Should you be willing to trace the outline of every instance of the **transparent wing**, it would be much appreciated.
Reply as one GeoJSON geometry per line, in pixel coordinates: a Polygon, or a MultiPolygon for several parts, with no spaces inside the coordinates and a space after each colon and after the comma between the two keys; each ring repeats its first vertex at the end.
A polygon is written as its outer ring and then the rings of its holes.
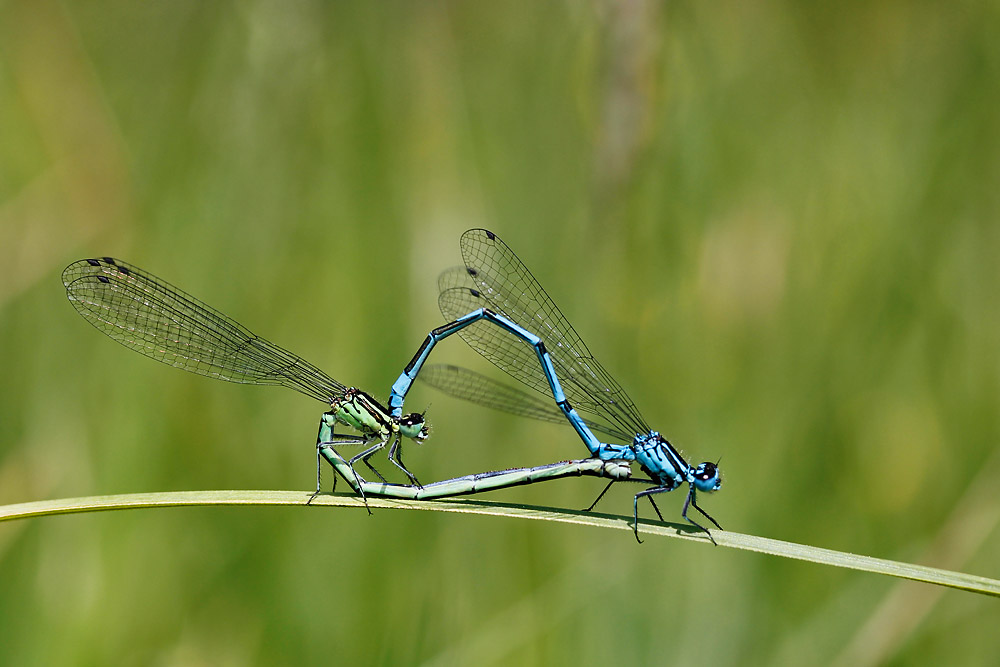
{"type": "Polygon", "coordinates": [[[129,264],[113,258],[77,260],[65,269],[62,276],[69,300],[79,313],[96,328],[123,345],[157,361],[201,375],[235,383],[285,386],[327,403],[343,395],[346,388],[317,368],[286,350],[254,334],[235,321],[168,283],[129,264]]]}
{"type": "Polygon", "coordinates": [[[453,288],[475,288],[476,285],[469,273],[467,268],[464,265],[451,267],[440,274],[438,278],[438,292],[440,293],[453,288]]]}
{"type": "MultiPolygon", "coordinates": [[[[452,365],[429,365],[423,367],[417,379],[448,395],[484,406],[520,416],[558,424],[570,425],[565,416],[553,402],[550,393],[548,402],[539,396],[496,381],[486,376],[465,368],[452,365]]],[[[589,420],[584,420],[591,429],[626,441],[630,440],[633,436],[605,424],[589,420]]]]}
{"type": "MultiPolygon", "coordinates": [[[[486,307],[502,314],[542,339],[551,357],[566,396],[578,411],[589,414],[629,434],[647,432],[649,428],[632,401],[617,383],[594,358],[575,330],[530,272],[511,250],[493,232],[474,228],[464,233],[461,239],[465,276],[455,269],[447,270],[439,280],[439,306],[446,319],[452,320],[480,307],[486,307]]],[[[550,394],[550,389],[533,350],[523,342],[488,322],[478,322],[460,331],[460,335],[478,352],[508,374],[543,394],[550,394]]]]}

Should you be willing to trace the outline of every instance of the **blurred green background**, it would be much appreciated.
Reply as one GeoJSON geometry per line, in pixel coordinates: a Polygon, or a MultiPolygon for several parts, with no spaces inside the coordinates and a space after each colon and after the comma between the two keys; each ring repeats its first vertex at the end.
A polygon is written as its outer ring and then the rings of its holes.
{"type": "MultiPolygon", "coordinates": [[[[1000,577],[1000,459],[1000,11],[995,3],[476,3],[166,2],[68,3],[0,2],[0,502],[161,490],[312,488],[318,404],[289,391],[215,383],[144,359],[96,333],[67,304],[58,274],[74,258],[113,254],[153,271],[333,374],[382,397],[429,329],[439,324],[434,277],[460,260],[458,237],[469,226],[494,229],[516,250],[651,421],[695,461],[722,457],[725,487],[702,504],[730,530],[1000,577]]],[[[984,664],[1000,662],[998,603],[983,597],[703,545],[574,527],[421,512],[238,508],[181,509],[68,516],[0,525],[0,662],[7,664],[591,664],[694,663],[984,664]]],[[[430,409],[434,437],[406,461],[423,480],[582,456],[585,450],[570,430],[496,414],[417,388],[407,405],[430,409]]],[[[600,480],[574,480],[493,494],[492,499],[582,508],[601,490],[600,480]]],[[[438,348],[434,359],[487,367],[457,339],[438,348]]],[[[605,512],[629,513],[632,489],[620,488],[602,503],[605,512]]],[[[659,504],[675,520],[683,498],[673,494],[659,504]]]]}

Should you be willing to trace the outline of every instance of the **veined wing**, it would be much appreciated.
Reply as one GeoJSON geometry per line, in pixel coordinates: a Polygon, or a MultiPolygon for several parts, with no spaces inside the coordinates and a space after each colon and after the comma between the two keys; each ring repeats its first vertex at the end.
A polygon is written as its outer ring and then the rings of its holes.
{"type": "MultiPolygon", "coordinates": [[[[442,364],[424,366],[416,378],[448,395],[512,414],[558,424],[569,425],[567,418],[553,402],[550,393],[548,402],[539,396],[502,383],[469,369],[452,365],[442,364]]],[[[635,434],[627,434],[616,428],[593,420],[584,420],[592,430],[628,442],[635,434]]]]}
{"type": "MultiPolygon", "coordinates": [[[[597,362],[572,326],[523,263],[494,233],[474,228],[462,234],[461,244],[466,276],[450,270],[439,279],[439,306],[446,319],[452,320],[478,308],[485,307],[503,315],[541,338],[551,357],[564,392],[574,407],[632,435],[650,430],[632,401],[605,369],[597,362]]],[[[550,388],[533,350],[510,334],[487,322],[477,322],[458,332],[476,351],[513,377],[544,394],[550,394],[550,388]]]]}
{"type": "Polygon", "coordinates": [[[346,387],[303,359],[254,334],[232,319],[164,281],[132,265],[113,258],[77,260],[65,269],[62,276],[69,300],[79,313],[96,328],[123,345],[157,361],[201,375],[235,383],[285,386],[327,403],[344,394],[346,387]]]}

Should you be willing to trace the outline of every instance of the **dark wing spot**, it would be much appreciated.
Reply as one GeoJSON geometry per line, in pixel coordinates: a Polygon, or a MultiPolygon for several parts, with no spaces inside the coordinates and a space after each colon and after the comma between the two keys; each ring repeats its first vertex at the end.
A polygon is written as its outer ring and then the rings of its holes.
{"type": "Polygon", "coordinates": [[[99,260],[93,259],[87,259],[88,264],[95,267],[100,266],[100,264],[99,260]]]}
{"type": "Polygon", "coordinates": [[[100,282],[108,284],[111,281],[105,276],[97,276],[97,278],[100,282]]]}
{"type": "Polygon", "coordinates": [[[487,230],[484,230],[489,240],[492,241],[496,238],[495,234],[487,230]]]}

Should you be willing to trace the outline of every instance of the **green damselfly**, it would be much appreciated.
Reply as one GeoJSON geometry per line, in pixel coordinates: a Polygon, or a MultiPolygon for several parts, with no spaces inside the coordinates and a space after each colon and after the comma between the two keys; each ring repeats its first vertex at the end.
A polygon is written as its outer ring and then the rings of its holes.
{"type": "Polygon", "coordinates": [[[429,436],[423,413],[394,416],[379,401],[360,389],[345,386],[302,358],[255,334],[236,321],[167,282],[128,263],[109,257],[74,261],[63,271],[62,278],[70,302],[88,322],[119,343],[157,361],[203,376],[241,384],[284,386],[326,403],[330,409],[321,416],[317,445],[317,495],[320,490],[320,458],[323,448],[358,444],[365,449],[347,461],[348,482],[364,496],[363,482],[354,469],[355,462],[363,461],[383,482],[387,482],[368,459],[391,441],[388,459],[419,487],[416,477],[402,463],[400,441],[403,436],[419,443],[429,436]],[[355,429],[360,435],[338,434],[334,429],[337,424],[355,429]]]}

